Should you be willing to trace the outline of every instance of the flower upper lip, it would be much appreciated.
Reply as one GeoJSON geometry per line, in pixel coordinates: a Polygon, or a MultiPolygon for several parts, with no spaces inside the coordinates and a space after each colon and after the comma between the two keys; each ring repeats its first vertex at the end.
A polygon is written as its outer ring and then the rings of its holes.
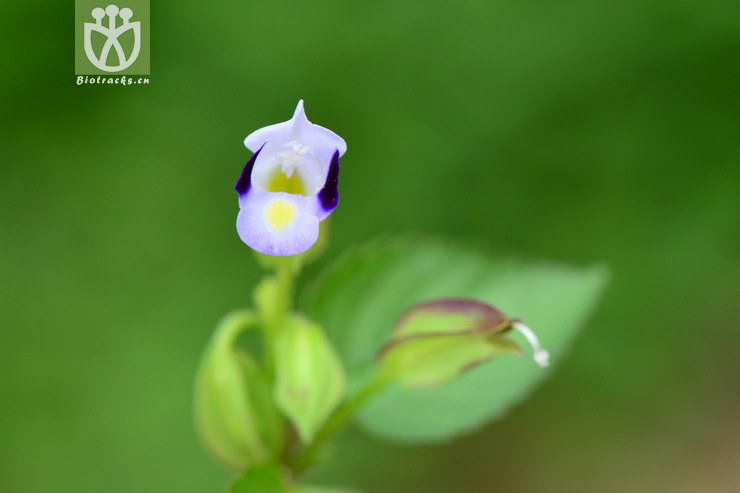
{"type": "Polygon", "coordinates": [[[346,152],[347,148],[346,142],[339,136],[330,130],[318,125],[311,123],[307,118],[305,113],[303,100],[300,100],[297,105],[293,116],[290,120],[280,123],[267,126],[257,130],[248,135],[244,141],[245,146],[254,153],[266,142],[270,140],[280,140],[287,142],[294,140],[298,142],[302,142],[298,139],[293,139],[279,138],[287,135],[300,135],[306,132],[312,132],[311,139],[317,142],[321,141],[329,147],[333,149],[339,150],[341,156],[346,152]]]}
{"type": "Polygon", "coordinates": [[[261,150],[260,155],[254,164],[252,182],[257,189],[268,190],[278,170],[288,178],[292,178],[293,173],[297,173],[303,189],[308,196],[316,194],[324,187],[333,155],[338,150],[340,157],[346,152],[346,142],[332,131],[312,123],[307,119],[302,99],[298,104],[292,118],[288,121],[268,126],[251,133],[244,141],[246,147],[254,152],[261,150]]]}

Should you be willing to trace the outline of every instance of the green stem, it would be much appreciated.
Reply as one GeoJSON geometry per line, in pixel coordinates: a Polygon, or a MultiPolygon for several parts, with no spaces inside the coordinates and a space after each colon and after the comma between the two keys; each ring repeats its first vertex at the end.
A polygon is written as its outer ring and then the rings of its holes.
{"type": "Polygon", "coordinates": [[[318,431],[313,441],[300,452],[296,456],[291,465],[294,475],[298,476],[314,463],[317,454],[325,443],[331,438],[349,422],[360,408],[372,397],[385,387],[391,380],[387,374],[379,373],[371,382],[350,399],[346,401],[338,408],[318,431]]]}
{"type": "Polygon", "coordinates": [[[278,279],[280,296],[279,297],[279,301],[282,308],[283,317],[277,330],[279,330],[288,314],[293,311],[293,301],[294,275],[293,266],[291,265],[292,259],[288,257],[281,257],[276,270],[276,274],[278,279]]]}
{"type": "Polygon", "coordinates": [[[286,257],[276,258],[274,269],[274,275],[277,281],[277,295],[274,302],[277,307],[275,312],[275,316],[269,318],[269,323],[264,327],[265,347],[265,371],[271,381],[274,376],[275,366],[273,350],[276,338],[285,324],[288,317],[293,310],[294,270],[291,263],[293,259],[286,257]]]}
{"type": "Polygon", "coordinates": [[[229,348],[233,347],[236,340],[243,331],[257,324],[257,319],[252,311],[245,309],[233,311],[223,318],[219,323],[215,331],[211,344],[217,345],[222,348],[229,348]]]}

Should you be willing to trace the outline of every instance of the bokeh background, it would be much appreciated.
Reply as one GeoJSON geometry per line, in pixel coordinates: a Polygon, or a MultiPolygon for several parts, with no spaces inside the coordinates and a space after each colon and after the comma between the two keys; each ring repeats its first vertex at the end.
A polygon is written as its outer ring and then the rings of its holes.
{"type": "MultiPolygon", "coordinates": [[[[574,264],[608,263],[614,277],[602,304],[568,358],[530,399],[479,433],[436,447],[401,448],[349,430],[341,439],[339,462],[315,476],[325,482],[355,486],[365,492],[740,492],[740,334],[740,3],[731,0],[513,1],[338,1],[208,2],[187,0],[152,4],[151,86],[145,87],[74,86],[72,5],[62,2],[13,2],[3,6],[0,153],[0,492],[221,492],[228,478],[201,450],[191,425],[192,376],[216,320],[229,309],[245,305],[259,273],[251,254],[235,235],[236,198],[231,188],[248,156],[241,140],[255,128],[289,118],[298,99],[304,97],[309,118],[340,133],[349,143],[341,178],[342,204],[333,217],[329,259],[349,246],[385,234],[411,231],[477,240],[499,253],[511,252],[574,264]]],[[[306,280],[318,273],[321,263],[306,271],[306,280]]]]}

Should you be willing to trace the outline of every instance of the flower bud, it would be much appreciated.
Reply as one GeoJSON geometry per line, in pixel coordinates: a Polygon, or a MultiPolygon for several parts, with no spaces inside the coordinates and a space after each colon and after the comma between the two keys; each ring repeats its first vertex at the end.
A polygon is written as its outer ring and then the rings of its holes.
{"type": "Polygon", "coordinates": [[[258,365],[246,351],[235,347],[236,338],[245,329],[255,324],[255,317],[250,311],[239,311],[226,316],[220,323],[203,355],[195,382],[195,416],[196,426],[201,439],[210,452],[221,462],[234,471],[242,471],[251,466],[269,461],[277,452],[282,440],[282,433],[280,417],[270,398],[269,387],[258,365]]]}
{"type": "Polygon", "coordinates": [[[520,353],[517,344],[503,337],[504,333],[511,329],[511,322],[503,313],[492,307],[474,300],[445,299],[417,304],[401,315],[396,325],[392,339],[380,350],[379,359],[384,371],[398,380],[401,384],[411,387],[440,385],[454,379],[470,369],[502,353],[520,353]]]}
{"type": "Polygon", "coordinates": [[[274,391],[275,401],[280,409],[294,424],[302,441],[308,443],[343,397],[345,388],[345,374],[339,359],[320,326],[300,316],[292,316],[281,330],[275,342],[276,381],[274,391]]]}

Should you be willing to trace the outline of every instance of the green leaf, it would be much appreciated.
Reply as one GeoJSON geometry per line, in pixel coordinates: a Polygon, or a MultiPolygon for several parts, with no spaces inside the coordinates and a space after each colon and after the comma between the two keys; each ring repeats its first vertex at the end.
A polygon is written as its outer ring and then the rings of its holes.
{"type": "Polygon", "coordinates": [[[283,475],[278,467],[274,465],[265,465],[251,468],[246,471],[242,476],[235,480],[230,489],[230,493],[359,493],[355,490],[350,490],[341,488],[305,485],[290,484],[283,475]]]}
{"type": "Polygon", "coordinates": [[[288,493],[294,491],[286,486],[278,468],[274,464],[249,468],[242,476],[235,481],[230,490],[231,493],[288,493]]]}
{"type": "MultiPolygon", "coordinates": [[[[343,360],[351,388],[355,388],[377,369],[377,353],[390,338],[396,320],[410,305],[435,298],[465,298],[476,299],[494,306],[510,317],[522,319],[536,332],[555,365],[563,358],[570,343],[599,299],[607,277],[603,268],[573,268],[547,263],[491,258],[473,249],[443,242],[406,240],[401,242],[374,245],[351,253],[325,272],[306,293],[305,304],[307,310],[324,326],[343,360]]],[[[499,416],[511,406],[524,398],[552,370],[539,368],[531,359],[505,355],[479,366],[454,381],[440,387],[416,389],[392,386],[370,401],[357,417],[361,426],[378,435],[396,441],[412,443],[441,441],[472,430],[499,416]]]]}
{"type": "Polygon", "coordinates": [[[225,465],[235,471],[240,471],[249,466],[267,461],[276,454],[282,440],[282,427],[279,415],[270,398],[269,386],[256,363],[246,352],[235,347],[236,340],[240,333],[255,324],[255,317],[250,311],[242,310],[228,315],[221,321],[203,355],[196,377],[194,407],[196,427],[203,442],[210,452],[225,465]]]}
{"type": "Polygon", "coordinates": [[[341,400],[344,395],[346,378],[340,360],[320,326],[300,316],[293,316],[281,330],[275,342],[276,378],[274,393],[275,401],[282,412],[295,424],[302,441],[309,444],[314,434],[341,400]]]}
{"type": "Polygon", "coordinates": [[[352,490],[341,488],[330,487],[302,485],[297,488],[293,493],[360,493],[356,490],[352,490]]]}

